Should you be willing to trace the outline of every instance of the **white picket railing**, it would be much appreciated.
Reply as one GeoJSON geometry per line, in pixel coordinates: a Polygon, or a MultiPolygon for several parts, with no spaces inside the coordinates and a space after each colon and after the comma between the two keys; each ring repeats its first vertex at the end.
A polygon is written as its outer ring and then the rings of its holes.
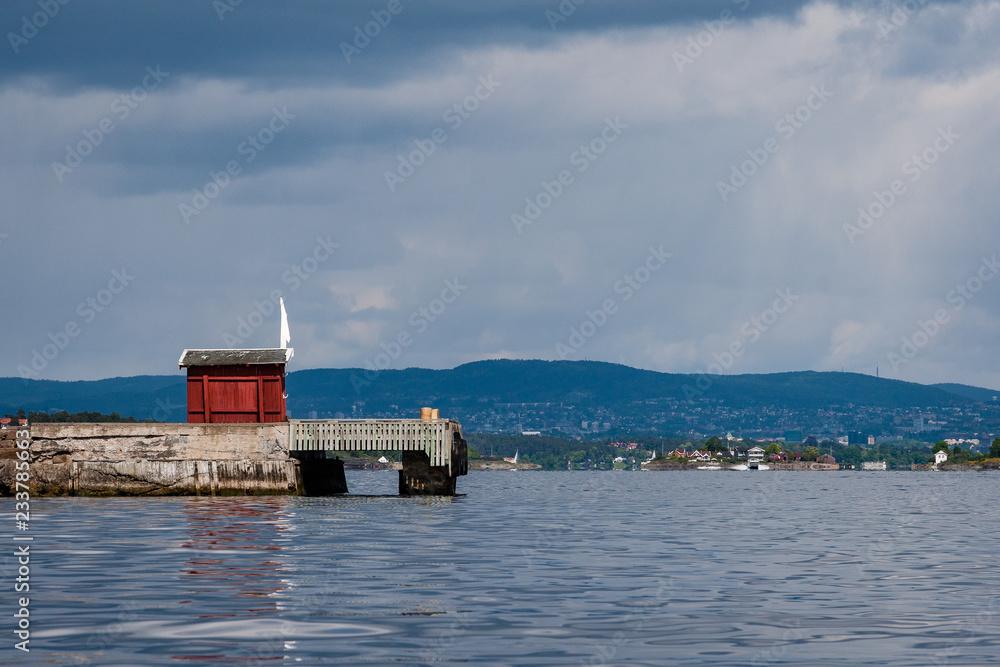
{"type": "Polygon", "coordinates": [[[442,419],[426,421],[417,419],[371,419],[357,420],[335,419],[291,419],[289,451],[425,451],[429,457],[431,466],[445,466],[451,469],[454,434],[461,436],[461,426],[456,420],[442,419]]]}

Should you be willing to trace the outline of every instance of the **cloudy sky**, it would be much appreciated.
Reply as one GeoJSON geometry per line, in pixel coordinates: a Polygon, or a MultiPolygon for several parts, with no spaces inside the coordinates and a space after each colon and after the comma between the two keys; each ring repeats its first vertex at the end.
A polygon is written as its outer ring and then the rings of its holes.
{"type": "Polygon", "coordinates": [[[285,297],[296,355],[289,369],[374,366],[444,368],[488,358],[592,359],[662,371],[743,373],[844,369],[927,383],[953,381],[1000,388],[1000,301],[997,168],[1000,145],[1000,1],[843,2],[575,0],[469,2],[465,0],[74,2],[35,0],[0,5],[4,42],[0,50],[0,270],[7,316],[0,332],[0,374],[62,380],[173,373],[182,348],[276,346],[279,325],[272,298],[285,297]]]}

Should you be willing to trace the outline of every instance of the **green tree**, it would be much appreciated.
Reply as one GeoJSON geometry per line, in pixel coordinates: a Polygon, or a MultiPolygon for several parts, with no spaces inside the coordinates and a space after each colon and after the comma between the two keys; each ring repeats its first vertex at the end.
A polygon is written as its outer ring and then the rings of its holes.
{"type": "Polygon", "coordinates": [[[717,436],[713,436],[707,440],[704,446],[708,452],[717,452],[722,451],[723,447],[721,440],[717,436]]]}
{"type": "Polygon", "coordinates": [[[809,446],[811,447],[806,447],[803,453],[803,458],[807,460],[814,460],[818,457],[820,453],[817,447],[813,446],[809,446]]]}
{"type": "Polygon", "coordinates": [[[995,438],[991,446],[989,454],[991,458],[1000,458],[1000,438],[995,438]]]}
{"type": "Polygon", "coordinates": [[[949,447],[948,443],[944,441],[939,441],[933,446],[932,453],[933,454],[939,451],[944,450],[947,454],[949,447]]]}
{"type": "Polygon", "coordinates": [[[784,450],[781,445],[777,443],[771,442],[765,449],[765,454],[770,455],[779,453],[784,450]]]}

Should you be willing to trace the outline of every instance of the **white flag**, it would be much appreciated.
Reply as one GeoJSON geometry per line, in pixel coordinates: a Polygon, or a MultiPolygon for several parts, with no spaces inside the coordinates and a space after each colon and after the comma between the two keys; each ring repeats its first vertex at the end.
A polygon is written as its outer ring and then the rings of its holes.
{"type": "Polygon", "coordinates": [[[287,349],[288,344],[290,341],[290,336],[286,312],[283,300],[283,298],[279,298],[279,302],[281,318],[280,341],[279,347],[282,349],[287,349]]]}

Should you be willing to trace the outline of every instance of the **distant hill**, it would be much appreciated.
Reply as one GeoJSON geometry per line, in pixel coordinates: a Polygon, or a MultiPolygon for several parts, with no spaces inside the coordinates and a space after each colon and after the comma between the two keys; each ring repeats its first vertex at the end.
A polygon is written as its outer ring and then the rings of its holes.
{"type": "MultiPolygon", "coordinates": [[[[500,403],[563,403],[583,406],[598,405],[613,409],[618,405],[657,399],[707,399],[735,407],[773,406],[794,409],[817,409],[835,404],[895,408],[931,408],[960,405],[974,401],[989,401],[1000,392],[955,384],[929,386],[853,373],[806,371],[774,374],[701,376],[674,374],[642,370],[616,364],[584,361],[489,360],[465,364],[450,370],[406,369],[373,373],[357,369],[316,369],[291,372],[287,377],[288,405],[292,416],[302,417],[314,410],[323,415],[342,413],[347,416],[357,416],[352,407],[363,401],[363,413],[392,412],[408,416],[422,405],[475,407],[500,403]]],[[[185,419],[185,379],[181,374],[70,382],[0,378],[0,412],[67,410],[71,412],[92,411],[179,422],[185,419]]]]}
{"type": "Polygon", "coordinates": [[[19,407],[27,412],[34,411],[45,412],[66,410],[71,413],[88,411],[106,413],[117,412],[123,416],[133,416],[139,419],[151,418],[163,421],[186,421],[185,377],[181,375],[164,376],[142,376],[112,378],[95,381],[74,381],[28,380],[17,378],[0,378],[0,413],[14,413],[19,407]]]}
{"type": "Polygon", "coordinates": [[[931,385],[931,386],[976,401],[987,402],[994,402],[1000,400],[1000,391],[960,384],[948,383],[931,385]]]}
{"type": "Polygon", "coordinates": [[[850,373],[805,371],[778,374],[701,376],[678,374],[661,373],[601,362],[492,360],[466,364],[450,370],[388,370],[366,376],[358,369],[323,369],[300,371],[288,376],[290,405],[304,411],[346,410],[354,401],[363,400],[367,406],[474,405],[478,402],[497,403],[556,402],[579,405],[599,405],[611,408],[619,404],[662,398],[681,400],[705,398],[722,402],[733,407],[778,406],[801,409],[850,404],[893,408],[954,406],[971,401],[969,397],[925,385],[850,373]],[[371,377],[370,383],[354,388],[371,377]]]}

